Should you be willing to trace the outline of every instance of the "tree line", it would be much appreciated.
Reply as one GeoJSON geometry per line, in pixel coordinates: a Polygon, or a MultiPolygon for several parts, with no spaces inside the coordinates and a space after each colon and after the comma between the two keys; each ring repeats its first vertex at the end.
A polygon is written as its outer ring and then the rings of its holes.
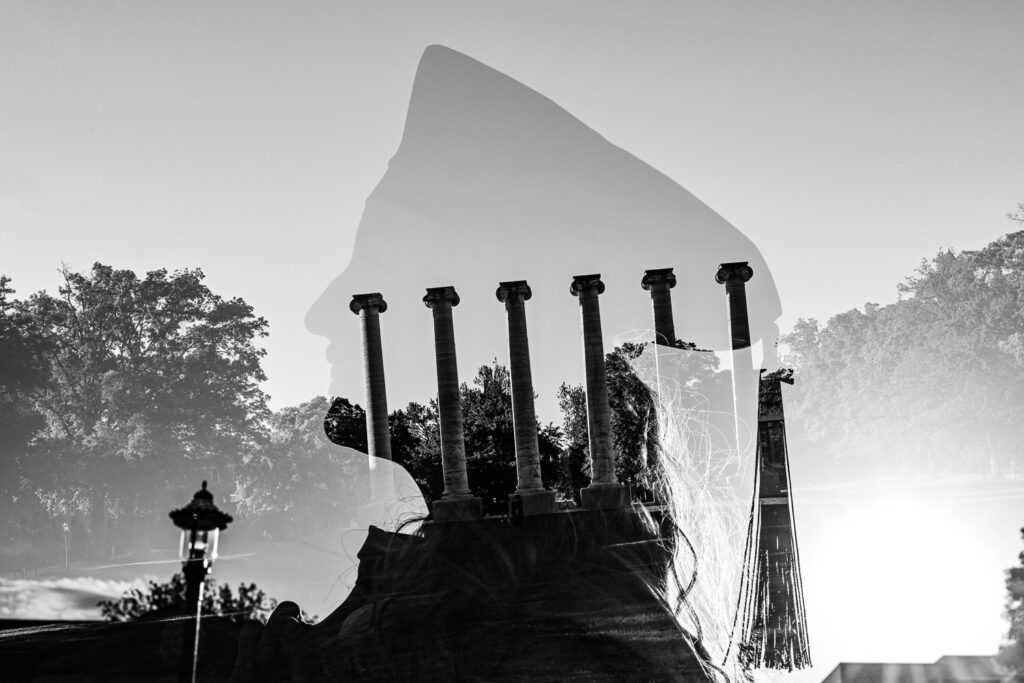
{"type": "MultiPolygon", "coordinates": [[[[238,509],[245,517],[273,516],[299,533],[313,531],[309,524],[319,519],[354,519],[359,492],[367,479],[367,430],[365,409],[343,397],[328,399],[322,396],[272,414],[268,422],[270,447],[247,463],[246,477],[239,477],[238,509]]],[[[482,499],[485,514],[506,514],[507,499],[517,486],[510,371],[496,361],[480,367],[471,381],[460,385],[460,404],[463,416],[467,472],[472,491],[482,499]]],[[[613,405],[612,418],[618,477],[624,482],[639,487],[648,486],[647,444],[654,430],[653,402],[647,390],[629,369],[629,360],[642,352],[642,345],[625,344],[607,355],[609,392],[613,405]]],[[[564,499],[578,501],[580,487],[590,484],[589,455],[585,393],[582,386],[563,383],[558,390],[563,424],[539,424],[537,431],[543,481],[564,499]]],[[[392,460],[406,468],[428,502],[441,498],[444,488],[441,464],[440,422],[436,397],[425,403],[412,402],[388,415],[392,460]]]]}
{"type": "Polygon", "coordinates": [[[261,383],[266,379],[260,364],[265,352],[255,343],[267,334],[267,322],[240,298],[223,298],[208,290],[200,270],[152,271],[141,279],[132,272],[96,263],[87,274],[62,269],[62,282],[56,294],[39,292],[18,300],[8,277],[0,277],[0,449],[3,465],[2,525],[6,555],[39,552],[48,546],[55,529],[67,528],[78,552],[106,554],[164,532],[166,511],[181,504],[185,491],[195,487],[197,471],[216,481],[260,447],[261,433],[252,427],[270,417],[261,383]]]}
{"type": "Polygon", "coordinates": [[[788,347],[787,361],[795,368],[797,382],[786,394],[787,424],[791,430],[791,445],[820,459],[819,474],[833,478],[874,473],[943,477],[960,476],[1024,476],[1021,446],[1024,441],[1024,231],[1014,232],[974,251],[945,250],[926,260],[898,288],[900,299],[888,305],[869,304],[834,316],[824,325],[813,319],[800,319],[782,340],[788,347]]]}
{"type": "MultiPolygon", "coordinates": [[[[260,344],[269,326],[242,298],[225,298],[209,290],[200,269],[136,273],[97,264],[83,274],[64,269],[58,291],[19,298],[6,276],[0,282],[0,571],[78,558],[127,552],[169,537],[166,513],[187,501],[202,478],[209,479],[223,507],[236,516],[235,532],[309,533],[350,523],[367,464],[365,414],[353,397],[317,398],[276,411],[268,409],[260,344]],[[328,411],[333,442],[323,430],[328,411]]],[[[900,287],[900,300],[886,306],[871,304],[834,316],[825,324],[801,318],[784,340],[798,381],[785,395],[791,451],[813,453],[822,478],[869,473],[1022,475],[1020,446],[1024,438],[1024,231],[1011,233],[976,251],[944,251],[925,261],[900,287]]],[[[507,495],[515,489],[515,454],[508,369],[496,362],[482,367],[461,388],[470,483],[490,512],[503,512],[507,495]]],[[[606,355],[614,444],[620,481],[649,487],[657,442],[652,399],[629,365],[644,346],[626,343],[606,355]]],[[[590,482],[584,387],[563,383],[558,391],[562,422],[537,426],[544,481],[568,500],[590,482]]],[[[437,401],[427,400],[390,413],[393,458],[410,472],[428,501],[442,494],[437,401]]]]}
{"type": "MultiPolygon", "coordinates": [[[[153,539],[172,539],[166,512],[185,503],[204,477],[217,492],[219,505],[236,516],[235,530],[299,534],[350,524],[367,467],[365,413],[358,403],[343,397],[320,397],[276,411],[268,409],[260,341],[268,335],[268,323],[241,298],[224,298],[207,288],[201,269],[155,270],[143,275],[97,263],[84,274],[64,268],[56,295],[43,291],[19,299],[9,278],[0,276],[0,497],[0,569],[7,570],[71,559],[106,557],[164,544],[153,539]]],[[[502,512],[516,482],[509,371],[496,361],[481,368],[461,389],[470,482],[489,512],[502,512]]],[[[607,355],[619,475],[625,483],[644,483],[645,435],[651,430],[650,399],[627,364],[643,347],[626,344],[607,355]]],[[[589,482],[585,395],[582,386],[565,384],[558,390],[564,423],[537,426],[545,482],[569,499],[589,482]]],[[[408,469],[428,501],[442,493],[437,403],[430,400],[390,413],[393,458],[408,469]]]]}

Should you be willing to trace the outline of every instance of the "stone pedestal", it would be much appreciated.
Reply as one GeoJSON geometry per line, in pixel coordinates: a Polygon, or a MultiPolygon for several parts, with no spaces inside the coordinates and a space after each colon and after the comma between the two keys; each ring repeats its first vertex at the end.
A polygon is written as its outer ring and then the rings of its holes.
{"type": "Polygon", "coordinates": [[[481,498],[469,495],[444,497],[433,502],[432,507],[433,520],[438,523],[455,522],[464,522],[479,519],[483,516],[481,498]]]}
{"type": "Polygon", "coordinates": [[[511,517],[552,514],[558,511],[555,492],[541,489],[536,491],[516,492],[510,495],[508,501],[509,513],[511,517]]]}
{"type": "Polygon", "coordinates": [[[631,503],[628,488],[621,484],[595,484],[582,488],[580,492],[582,506],[587,509],[607,509],[627,506],[631,503]]]}

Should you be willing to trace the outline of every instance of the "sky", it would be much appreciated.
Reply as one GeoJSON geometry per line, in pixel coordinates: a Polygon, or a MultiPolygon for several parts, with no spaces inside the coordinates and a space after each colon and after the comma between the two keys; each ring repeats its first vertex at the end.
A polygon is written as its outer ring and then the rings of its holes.
{"type": "MultiPolygon", "coordinates": [[[[898,283],[938,249],[977,249],[1015,228],[1005,217],[1024,197],[1024,2],[778,2],[772,3],[618,2],[338,2],[272,3],[60,2],[0,0],[0,272],[12,277],[19,295],[57,287],[60,264],[83,271],[96,261],[142,273],[155,268],[202,268],[214,293],[242,297],[271,322],[265,364],[272,407],[281,408],[330,391],[325,339],[306,330],[306,312],[348,264],[366,203],[400,144],[416,68],[427,45],[441,44],[489,65],[553,100],[596,132],[689,190],[756,244],[772,271],[782,304],[782,330],[801,317],[826,318],[867,302],[894,302],[898,283]]],[[[857,644],[848,658],[896,658],[891,637],[882,649],[857,644]]],[[[397,382],[388,386],[392,407],[427,397],[397,382]]],[[[550,397],[539,405],[541,420],[557,420],[550,397]]],[[[932,657],[923,640],[907,658],[932,657]]],[[[985,632],[999,628],[998,606],[993,607],[985,632]]],[[[998,601],[999,578],[988,584],[998,601]]]]}
{"type": "MultiPolygon", "coordinates": [[[[801,316],[823,318],[865,303],[894,301],[898,282],[939,248],[978,248],[1014,228],[1004,215],[1024,199],[1024,42],[1018,38],[1024,10],[1020,3],[793,3],[752,4],[640,3],[305,3],[298,9],[278,3],[177,4],[146,2],[4,2],[0,33],[0,266],[21,294],[57,287],[60,264],[85,270],[96,260],[142,273],[149,269],[201,267],[215,293],[243,297],[272,324],[265,364],[274,408],[329,391],[324,339],[305,331],[303,315],[348,260],[364,204],[399,145],[416,65],[426,46],[440,43],[490,65],[552,99],[604,137],[672,178],[753,239],[772,268],[783,304],[782,328],[801,316]]],[[[395,391],[393,405],[424,398],[395,391]]]]}

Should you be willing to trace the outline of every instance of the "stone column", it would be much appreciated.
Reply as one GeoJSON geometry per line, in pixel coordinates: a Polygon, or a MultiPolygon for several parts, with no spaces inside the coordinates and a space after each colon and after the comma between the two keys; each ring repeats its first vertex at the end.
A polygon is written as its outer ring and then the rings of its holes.
{"type": "Polygon", "coordinates": [[[441,439],[441,453],[444,484],[443,498],[433,503],[434,519],[439,522],[467,519],[481,516],[481,500],[471,495],[468,484],[462,414],[461,409],[452,310],[461,301],[453,286],[427,288],[423,301],[428,308],[432,309],[435,343],[435,352],[438,387],[438,404],[441,439]]]}
{"type": "Polygon", "coordinates": [[[606,289],[598,274],[574,276],[570,289],[571,294],[578,297],[580,306],[586,378],[589,441],[592,475],[592,484],[581,490],[581,501],[586,508],[609,508],[622,506],[629,503],[625,488],[618,483],[615,471],[602,331],[598,297],[606,289]]]}
{"type": "Polygon", "coordinates": [[[655,343],[661,345],[674,346],[676,341],[671,301],[671,289],[677,284],[672,268],[646,270],[641,285],[643,289],[651,292],[653,308],[655,329],[655,343]]]}
{"type": "Polygon", "coordinates": [[[752,455],[757,421],[757,391],[759,374],[753,368],[751,348],[751,338],[746,301],[745,284],[752,278],[753,272],[747,262],[721,263],[715,281],[726,286],[728,314],[732,344],[733,369],[732,374],[735,417],[736,450],[741,456],[752,455]]]}
{"type": "Polygon", "coordinates": [[[497,299],[505,304],[507,314],[511,385],[517,472],[517,489],[509,498],[510,515],[515,516],[553,513],[557,511],[554,492],[544,490],[540,468],[540,459],[525,309],[525,301],[531,298],[532,292],[526,281],[500,282],[496,294],[497,299]]]}
{"type": "Polygon", "coordinates": [[[751,342],[746,300],[745,285],[752,277],[753,271],[746,262],[721,263],[716,275],[716,283],[725,284],[728,303],[729,321],[732,338],[732,347],[734,351],[750,347],[751,342]]]}
{"type": "Polygon", "coordinates": [[[394,484],[387,469],[378,465],[377,458],[391,461],[391,454],[385,379],[379,320],[379,314],[387,311],[387,304],[380,293],[354,294],[349,309],[360,317],[363,353],[368,446],[370,472],[371,502],[392,499],[394,495],[394,484]]]}

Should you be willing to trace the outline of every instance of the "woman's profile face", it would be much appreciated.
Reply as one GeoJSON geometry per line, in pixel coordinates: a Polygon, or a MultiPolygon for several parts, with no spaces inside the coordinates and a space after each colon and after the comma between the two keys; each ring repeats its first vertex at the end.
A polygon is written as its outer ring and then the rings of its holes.
{"type": "MultiPolygon", "coordinates": [[[[462,54],[434,45],[423,54],[416,77],[402,142],[364,208],[350,262],[314,304],[306,317],[307,329],[329,339],[328,358],[332,366],[332,394],[361,403],[364,386],[360,320],[348,311],[353,295],[380,291],[388,307],[379,317],[389,411],[402,407],[409,401],[426,402],[437,391],[431,311],[421,302],[426,288],[453,286],[461,299],[453,314],[460,381],[467,381],[482,364],[508,362],[505,308],[494,296],[499,281],[527,280],[533,293],[526,305],[534,392],[540,422],[559,421],[556,393],[560,383],[583,383],[579,302],[568,290],[575,274],[599,273],[606,288],[599,298],[606,352],[622,342],[653,340],[651,294],[640,286],[646,270],[672,267],[677,282],[671,292],[676,338],[719,353],[732,348],[725,290],[715,277],[721,263],[748,262],[754,273],[745,290],[756,363],[773,368],[773,348],[781,309],[770,270],[751,241],[692,194],[634,156],[610,143],[550,100],[522,84],[462,54]]],[[[679,441],[695,430],[726,436],[703,440],[719,450],[734,449],[732,383],[718,382],[715,396],[687,396],[680,404],[688,413],[679,441]]],[[[644,379],[652,386],[662,381],[648,372],[644,379]]]]}
{"type": "Polygon", "coordinates": [[[753,339],[771,356],[781,309],[770,272],[752,242],[693,195],[647,164],[609,142],[543,95],[469,57],[440,46],[430,46],[423,55],[415,79],[402,143],[366,204],[349,264],[307,312],[307,329],[329,339],[327,355],[332,367],[332,393],[360,402],[363,386],[359,325],[347,308],[353,294],[380,291],[389,305],[380,322],[390,410],[412,400],[423,402],[436,391],[430,314],[421,301],[425,288],[454,285],[462,301],[453,312],[460,373],[466,379],[480,366],[507,355],[504,309],[493,293],[500,281],[527,280],[534,294],[527,305],[535,389],[541,419],[556,419],[555,391],[561,382],[577,383],[582,376],[578,301],[568,291],[574,274],[600,273],[606,289],[600,300],[606,346],[647,337],[651,324],[650,295],[639,286],[646,269],[673,267],[678,283],[672,292],[677,337],[707,349],[728,350],[730,341],[724,291],[714,278],[720,262],[748,261],[755,274],[746,287],[753,339]]]}

